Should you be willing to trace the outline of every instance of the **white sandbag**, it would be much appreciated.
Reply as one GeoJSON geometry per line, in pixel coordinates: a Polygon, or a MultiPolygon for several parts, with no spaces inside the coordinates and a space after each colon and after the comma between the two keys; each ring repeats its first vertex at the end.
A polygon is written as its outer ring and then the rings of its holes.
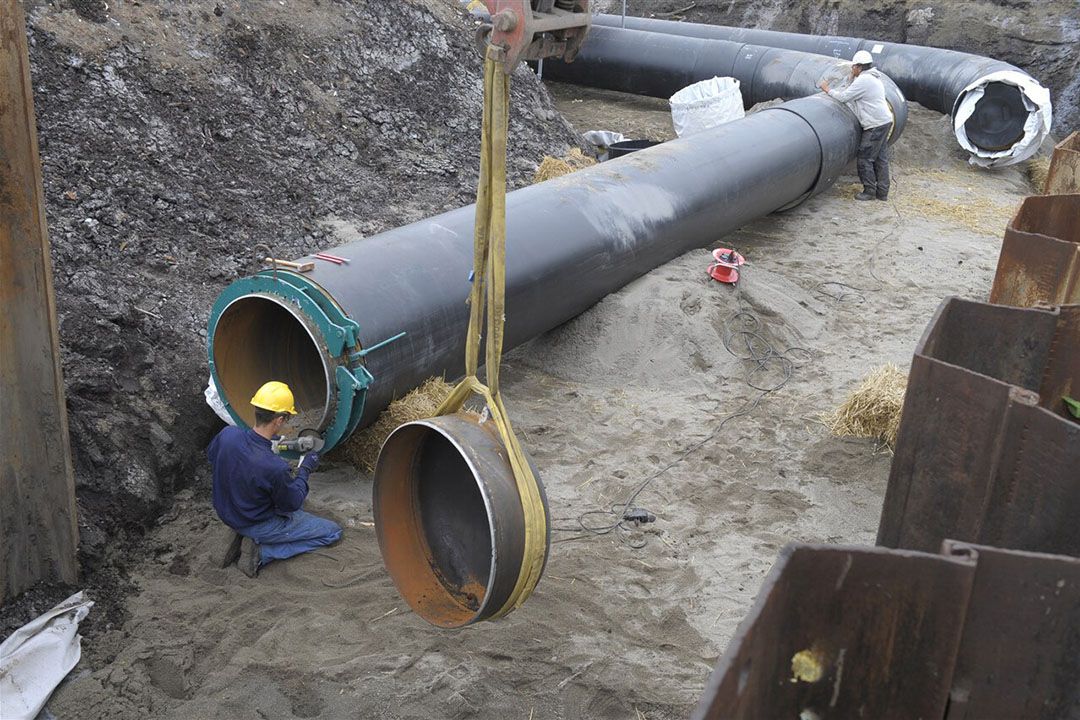
{"type": "Polygon", "coordinates": [[[77,632],[79,622],[85,617],[94,603],[85,599],[81,590],[47,612],[18,629],[0,644],[0,700],[3,720],[33,720],[45,704],[55,688],[78,662],[81,655],[81,637],[77,632]]]}
{"type": "Polygon", "coordinates": [[[211,376],[204,394],[207,405],[211,407],[221,420],[230,425],[236,424],[232,417],[226,408],[212,376],[211,376]]]}
{"type": "Polygon", "coordinates": [[[673,95],[670,100],[673,123],[677,135],[681,137],[694,134],[731,121],[743,118],[745,116],[739,80],[729,77],[716,77],[698,82],[684,88],[673,95]]]}

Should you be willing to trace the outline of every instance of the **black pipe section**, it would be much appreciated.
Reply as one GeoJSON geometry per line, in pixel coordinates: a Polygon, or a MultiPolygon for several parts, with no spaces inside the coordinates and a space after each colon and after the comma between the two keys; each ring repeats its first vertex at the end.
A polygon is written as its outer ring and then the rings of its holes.
{"type": "MultiPolygon", "coordinates": [[[[779,49],[737,42],[703,39],[653,32],[594,26],[575,60],[569,63],[549,59],[544,66],[544,79],[666,99],[688,85],[714,77],[733,77],[739,81],[744,107],[779,98],[786,100],[818,94],[822,78],[834,83],[848,75],[849,65],[812,53],[779,49]]],[[[894,142],[901,134],[907,118],[907,104],[904,95],[893,81],[880,73],[896,122],[889,142],[894,142]]]]}
{"type": "MultiPolygon", "coordinates": [[[[861,131],[853,115],[834,100],[819,96],[795,100],[730,123],[559,178],[507,194],[507,350],[554,328],[643,274],[689,250],[707,246],[747,222],[794,203],[831,185],[856,154],[861,131]]],[[[352,262],[338,266],[310,258],[316,267],[302,276],[276,271],[291,282],[273,281],[271,271],[238,281],[224,291],[211,314],[208,342],[212,373],[226,403],[241,422],[236,406],[248,403],[247,387],[270,376],[310,390],[311,408],[324,410],[318,427],[335,443],[359,425],[367,425],[393,400],[434,375],[459,376],[463,371],[463,346],[467,323],[475,207],[470,206],[339,247],[331,252],[352,262]],[[362,412],[350,426],[341,382],[343,372],[357,374],[361,350],[404,332],[404,336],[362,358],[362,370],[371,375],[362,412]],[[341,323],[327,325],[312,314],[316,304],[358,325],[355,340],[342,342],[341,323]],[[271,317],[274,336],[294,338],[295,342],[266,343],[259,336],[271,326],[255,315],[271,317]]]]}
{"type": "MultiPolygon", "coordinates": [[[[870,52],[878,68],[893,79],[908,98],[936,111],[953,116],[968,86],[994,73],[1008,71],[1035,82],[1026,72],[1008,63],[972,54],[943,49],[840,36],[819,36],[764,30],[739,28],[634,17],[625,17],[625,27],[629,29],[670,34],[678,36],[731,41],[813,53],[848,60],[859,50],[870,52]]],[[[1030,113],[1022,92],[1016,85],[995,81],[988,84],[972,115],[964,125],[968,139],[977,147],[989,153],[1006,150],[1021,140],[1030,113]]],[[[623,16],[601,14],[594,17],[594,26],[621,27],[623,16]]]]}

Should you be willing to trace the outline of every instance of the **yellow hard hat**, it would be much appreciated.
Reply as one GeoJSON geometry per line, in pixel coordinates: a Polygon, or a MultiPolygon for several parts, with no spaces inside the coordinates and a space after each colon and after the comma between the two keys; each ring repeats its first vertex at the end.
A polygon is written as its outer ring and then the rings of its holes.
{"type": "Polygon", "coordinates": [[[273,412],[286,413],[293,415],[297,414],[294,404],[294,396],[288,385],[278,381],[270,381],[261,386],[249,403],[255,407],[273,412]]]}

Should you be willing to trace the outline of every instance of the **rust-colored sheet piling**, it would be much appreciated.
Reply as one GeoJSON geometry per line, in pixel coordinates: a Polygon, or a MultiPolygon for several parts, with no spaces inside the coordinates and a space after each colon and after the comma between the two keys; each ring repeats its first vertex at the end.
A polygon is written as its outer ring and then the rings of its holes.
{"type": "Polygon", "coordinates": [[[1008,718],[1012,720],[1045,720],[1080,718],[1080,558],[1015,551],[946,541],[942,552],[976,559],[976,568],[950,693],[947,720],[983,720],[987,718],[1008,718]]]}
{"type": "Polygon", "coordinates": [[[1043,192],[1047,194],[1057,194],[1080,193],[1080,130],[1072,134],[1055,146],[1048,172],[1046,183],[1043,192]]]}
{"type": "Polygon", "coordinates": [[[698,720],[756,720],[760,718],[795,718],[825,720],[844,718],[947,720],[1053,720],[1076,719],[1080,698],[1080,558],[1013,551],[949,540],[935,554],[879,548],[795,545],[786,546],[763,584],[753,608],[740,626],[710,678],[694,716],[698,720]]]}
{"type": "Polygon", "coordinates": [[[991,303],[1024,307],[1051,305],[1080,304],[1080,194],[1035,196],[1026,198],[1006,229],[990,297],[991,303]]]}
{"type": "Polygon", "coordinates": [[[1080,424],[1069,416],[1062,396],[1080,393],[1074,385],[1080,376],[1080,305],[1044,309],[1016,308],[951,298],[943,302],[917,346],[913,361],[877,539],[879,545],[932,552],[947,538],[1021,550],[1080,556],[1080,424]]]}
{"type": "Polygon", "coordinates": [[[872,718],[879,720],[939,719],[943,718],[975,568],[968,559],[878,548],[792,545],[785,548],[762,586],[757,599],[710,678],[694,717],[700,720],[758,720],[762,718],[872,718]]]}
{"type": "Polygon", "coordinates": [[[0,529],[0,603],[44,579],[61,580],[72,583],[77,579],[76,557],[77,533],[73,477],[62,380],[48,238],[46,228],[25,24],[17,0],[0,0],[0,423],[0,529]]]}

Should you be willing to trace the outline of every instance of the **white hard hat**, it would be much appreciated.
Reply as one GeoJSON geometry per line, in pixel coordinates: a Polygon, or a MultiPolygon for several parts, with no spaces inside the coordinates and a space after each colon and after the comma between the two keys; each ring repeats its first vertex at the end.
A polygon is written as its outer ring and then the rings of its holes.
{"type": "Polygon", "coordinates": [[[868,52],[864,50],[860,50],[855,53],[852,59],[853,64],[864,65],[872,65],[874,61],[872,55],[868,52]]]}

